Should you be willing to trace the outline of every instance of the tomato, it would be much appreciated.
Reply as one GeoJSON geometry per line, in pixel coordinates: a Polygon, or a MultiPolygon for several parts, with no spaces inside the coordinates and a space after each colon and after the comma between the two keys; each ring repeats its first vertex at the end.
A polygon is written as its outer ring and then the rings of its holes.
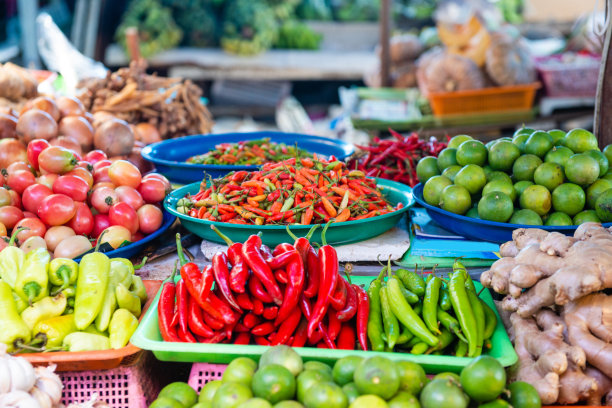
{"type": "Polygon", "coordinates": [[[44,174],[38,177],[36,180],[38,184],[42,184],[46,186],[50,189],[52,189],[52,187],[55,181],[59,176],[60,175],[49,173],[48,174],[44,174]]]}
{"type": "Polygon", "coordinates": [[[87,235],[91,234],[94,228],[94,217],[90,209],[85,202],[75,202],[76,211],[74,216],[67,224],[68,227],[72,228],[77,235],[87,235]]]}
{"type": "Polygon", "coordinates": [[[93,169],[94,173],[102,168],[110,166],[113,163],[109,160],[105,159],[98,162],[97,162],[93,165],[93,169]]]}
{"type": "Polygon", "coordinates": [[[79,177],[75,176],[68,176],[64,175],[59,177],[53,184],[53,192],[57,194],[64,194],[71,198],[75,201],[86,201],[88,195],[89,187],[86,181],[79,177]]]}
{"type": "Polygon", "coordinates": [[[108,171],[109,176],[112,182],[118,185],[128,186],[133,188],[137,188],[141,181],[142,177],[140,172],[137,167],[128,161],[124,160],[118,160],[112,163],[108,171]]]}
{"type": "Polygon", "coordinates": [[[111,225],[119,225],[123,226],[129,230],[132,235],[139,230],[139,218],[135,210],[127,203],[123,202],[119,202],[111,206],[109,210],[109,218],[111,225]]]}
{"type": "Polygon", "coordinates": [[[150,178],[144,181],[139,185],[138,190],[142,196],[144,200],[148,203],[155,203],[163,201],[166,195],[166,187],[162,181],[154,178],[150,178]]]}
{"type": "Polygon", "coordinates": [[[29,171],[24,170],[20,170],[9,174],[7,178],[7,185],[13,190],[20,194],[28,187],[35,184],[36,180],[33,174],[29,171]]]}
{"type": "Polygon", "coordinates": [[[125,202],[129,204],[134,210],[137,210],[145,204],[143,198],[139,192],[135,189],[131,187],[125,186],[120,186],[115,189],[115,191],[117,194],[119,202],[125,202]]]}
{"type": "Polygon", "coordinates": [[[94,172],[94,183],[105,182],[112,182],[111,178],[109,176],[109,166],[106,166],[94,172]]]}
{"type": "MultiPolygon", "coordinates": [[[[0,223],[0,237],[6,237],[8,233],[6,227],[5,228],[4,224],[0,223]]],[[[0,250],[1,252],[2,248],[0,245],[0,250]]],[[[0,241],[5,241],[2,239],[0,239],[0,241]]]]}
{"type": "Polygon", "coordinates": [[[14,228],[18,228],[22,227],[27,229],[22,231],[17,234],[17,239],[21,244],[30,237],[35,236],[44,237],[47,229],[44,223],[40,219],[36,218],[23,218],[16,224],[14,228]]]}
{"type": "Polygon", "coordinates": [[[90,171],[80,167],[77,167],[64,175],[66,176],[75,176],[79,177],[85,181],[86,181],[90,189],[91,188],[92,188],[94,181],[93,176],[90,171]]]}
{"type": "Polygon", "coordinates": [[[84,160],[94,165],[98,162],[107,159],[107,157],[106,153],[101,150],[92,150],[85,155],[84,160]]]}
{"type": "Polygon", "coordinates": [[[82,168],[88,171],[88,172],[92,172],[93,170],[93,165],[88,162],[83,160],[79,160],[76,167],[78,168],[82,168]]]}
{"type": "Polygon", "coordinates": [[[5,182],[5,179],[1,171],[0,174],[0,186],[4,186],[5,182]]]}
{"type": "Polygon", "coordinates": [[[33,213],[37,212],[39,206],[43,199],[53,194],[53,191],[46,186],[42,184],[33,184],[24,190],[22,198],[23,198],[23,205],[26,210],[33,213]]]}
{"type": "Polygon", "coordinates": [[[110,226],[110,221],[108,215],[104,214],[97,214],[93,216],[93,229],[90,236],[97,239],[102,232],[110,226]]]}
{"type": "Polygon", "coordinates": [[[73,169],[77,165],[78,161],[75,155],[71,150],[58,146],[51,146],[41,152],[38,158],[39,168],[49,173],[63,174],[73,169]]]}
{"type": "Polygon", "coordinates": [[[38,217],[35,213],[28,211],[23,211],[24,218],[38,218],[38,217]]]}
{"type": "Polygon", "coordinates": [[[156,179],[163,182],[165,186],[165,191],[171,190],[171,184],[169,180],[166,177],[161,174],[157,173],[149,173],[143,177],[143,181],[145,180],[152,179],[156,179]]]}
{"type": "Polygon", "coordinates": [[[117,193],[112,189],[108,187],[101,187],[94,190],[90,197],[90,202],[92,207],[99,213],[104,214],[108,213],[109,210],[112,205],[118,202],[117,193]]]}
{"type": "Polygon", "coordinates": [[[118,225],[114,225],[109,227],[105,230],[104,234],[101,238],[101,243],[109,243],[115,250],[122,244],[126,241],[130,241],[132,235],[126,227],[118,225]]]}
{"type": "Polygon", "coordinates": [[[27,150],[27,158],[29,162],[33,167],[34,169],[39,170],[39,165],[38,161],[40,153],[47,148],[51,146],[48,141],[44,139],[34,139],[28,143],[27,150]]]}
{"type": "Polygon", "coordinates": [[[16,161],[18,162],[14,162],[7,167],[6,170],[9,175],[18,171],[23,171],[21,170],[27,171],[33,174],[32,171],[31,167],[26,163],[22,161],[16,161]]]}
{"type": "Polygon", "coordinates": [[[154,232],[160,228],[162,224],[163,218],[163,214],[161,210],[157,207],[151,204],[146,204],[139,208],[137,212],[140,230],[145,234],[150,234],[154,232]]]}
{"type": "Polygon", "coordinates": [[[136,242],[144,238],[144,234],[140,231],[137,231],[134,235],[133,233],[130,239],[130,242],[136,242]]]}
{"type": "Polygon", "coordinates": [[[23,214],[22,210],[17,207],[13,206],[5,206],[0,208],[0,223],[4,224],[5,227],[9,230],[13,229],[18,222],[24,218],[24,214],[23,214]]]}
{"type": "Polygon", "coordinates": [[[76,211],[74,200],[63,194],[53,194],[45,198],[40,204],[38,208],[37,213],[41,220],[50,226],[61,225],[66,223],[75,215],[76,211]]]}
{"type": "Polygon", "coordinates": [[[114,190],[116,187],[113,183],[109,182],[100,182],[95,184],[94,184],[92,188],[91,189],[92,191],[97,189],[101,187],[106,187],[110,188],[114,190]]]}
{"type": "Polygon", "coordinates": [[[19,208],[22,208],[22,202],[20,194],[19,194],[14,190],[9,190],[9,194],[11,195],[11,204],[9,205],[15,206],[19,208]]]}
{"type": "Polygon", "coordinates": [[[46,246],[51,252],[55,251],[58,244],[65,239],[71,236],[75,236],[75,231],[71,228],[67,226],[53,226],[48,229],[45,234],[44,239],[46,246]]]}
{"type": "Polygon", "coordinates": [[[11,205],[11,196],[10,191],[3,187],[0,187],[0,207],[11,205]]]}

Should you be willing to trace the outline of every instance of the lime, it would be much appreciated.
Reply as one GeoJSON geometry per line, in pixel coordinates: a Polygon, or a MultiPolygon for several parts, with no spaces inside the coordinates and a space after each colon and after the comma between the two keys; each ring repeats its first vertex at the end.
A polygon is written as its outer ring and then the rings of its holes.
{"type": "Polygon", "coordinates": [[[516,381],[508,385],[508,391],[510,392],[509,403],[515,408],[541,408],[541,400],[537,391],[532,385],[522,381],[516,381]]]}
{"type": "Polygon", "coordinates": [[[593,222],[600,223],[601,221],[597,215],[596,211],[594,210],[584,210],[577,214],[573,217],[573,224],[575,225],[579,225],[588,222],[593,222]]]}
{"type": "Polygon", "coordinates": [[[520,135],[524,135],[528,136],[535,132],[535,129],[530,128],[523,126],[522,127],[517,129],[513,135],[513,139],[518,136],[520,135]]]}
{"type": "Polygon", "coordinates": [[[162,389],[157,397],[166,397],[174,399],[180,402],[183,406],[190,407],[196,403],[198,399],[198,395],[194,389],[186,383],[182,382],[174,382],[169,384],[162,389]]]}
{"type": "Polygon", "coordinates": [[[448,186],[453,184],[451,180],[444,176],[433,176],[426,182],[423,188],[423,198],[428,204],[437,206],[439,204],[442,191],[448,186]]]}
{"type": "Polygon", "coordinates": [[[599,177],[601,177],[607,173],[609,166],[609,162],[605,154],[598,150],[590,150],[584,153],[584,154],[588,155],[595,159],[598,162],[600,171],[599,173],[599,177]]]}
{"type": "Polygon", "coordinates": [[[514,143],[507,141],[499,141],[489,150],[488,159],[489,164],[493,169],[498,170],[507,171],[511,170],[514,162],[521,154],[520,150],[514,143]]]}
{"type": "Polygon", "coordinates": [[[244,402],[252,398],[253,394],[250,388],[238,383],[223,383],[218,389],[212,400],[212,408],[236,408],[244,402]]]}
{"type": "Polygon", "coordinates": [[[222,384],[221,380],[214,380],[206,383],[202,388],[199,395],[198,400],[200,402],[204,402],[208,401],[211,402],[216,392],[221,385],[222,384]]]}
{"type": "Polygon", "coordinates": [[[585,194],[583,189],[578,185],[571,183],[564,183],[556,188],[553,192],[552,197],[552,204],[555,211],[566,213],[570,216],[573,216],[583,210],[585,203],[585,194]]]}
{"type": "Polygon", "coordinates": [[[564,145],[566,146],[576,153],[581,153],[585,152],[589,150],[599,150],[598,146],[597,139],[594,134],[586,130],[577,128],[568,132],[563,140],[564,140],[564,145]]]}
{"type": "Polygon", "coordinates": [[[332,375],[332,367],[331,367],[327,364],[321,362],[315,361],[309,361],[304,363],[303,369],[308,370],[321,371],[330,376],[332,375]]]}
{"type": "Polygon", "coordinates": [[[296,392],[296,383],[294,375],[285,367],[277,364],[268,364],[257,371],[253,377],[252,382],[252,386],[253,392],[256,397],[263,398],[272,403],[276,403],[283,400],[293,399],[296,392]]]}
{"type": "Polygon", "coordinates": [[[208,402],[199,402],[192,406],[191,408],[212,408],[212,403],[207,401],[208,402]]]}
{"type": "Polygon", "coordinates": [[[424,370],[420,365],[413,362],[405,361],[397,361],[395,364],[400,381],[400,385],[399,389],[415,395],[419,394],[424,386],[428,381],[424,370]]]}
{"type": "Polygon", "coordinates": [[[332,373],[334,381],[341,386],[353,382],[353,378],[356,367],[360,364],[363,359],[362,357],[354,356],[348,356],[340,359],[335,363],[333,369],[332,373]]]}
{"type": "Polygon", "coordinates": [[[530,209],[542,216],[550,211],[551,205],[551,195],[549,191],[546,187],[538,185],[533,185],[526,188],[520,197],[520,206],[524,209],[530,209]]]}
{"type": "Polygon", "coordinates": [[[438,156],[437,161],[437,166],[440,172],[449,167],[453,165],[457,165],[456,155],[457,149],[451,148],[446,148],[441,150],[438,156]]]}
{"type": "Polygon", "coordinates": [[[425,183],[428,179],[436,175],[440,175],[440,171],[438,168],[437,159],[432,156],[427,156],[420,159],[416,167],[417,178],[421,183],[425,183]]]}
{"type": "Polygon", "coordinates": [[[604,155],[605,155],[609,162],[609,163],[612,162],[612,143],[611,145],[607,145],[603,150],[604,155]]]}
{"type": "Polygon", "coordinates": [[[499,191],[494,191],[482,197],[478,204],[478,214],[481,219],[490,221],[505,222],[513,215],[513,203],[509,196],[499,191]]]}
{"type": "Polygon", "coordinates": [[[530,154],[526,154],[521,156],[514,162],[512,170],[513,170],[513,176],[517,182],[522,180],[533,181],[533,176],[538,166],[542,164],[542,160],[538,156],[530,154]]]}
{"type": "Polygon", "coordinates": [[[520,198],[520,196],[526,188],[534,184],[533,182],[525,180],[521,181],[519,181],[514,184],[514,188],[516,195],[517,198],[520,198]]]}
{"type": "Polygon", "coordinates": [[[543,225],[541,217],[535,212],[531,210],[527,209],[522,209],[514,212],[514,213],[508,222],[512,224],[527,225],[543,225]]]}
{"type": "Polygon", "coordinates": [[[512,179],[508,174],[501,171],[491,171],[487,176],[487,181],[489,182],[495,180],[499,180],[507,182],[512,183],[512,179]]]}
{"type": "Polygon", "coordinates": [[[612,173],[610,172],[609,172],[601,178],[608,180],[612,180],[612,173]]]}
{"type": "Polygon", "coordinates": [[[565,168],[565,174],[568,180],[578,185],[587,186],[593,183],[599,176],[600,171],[598,161],[587,154],[575,154],[567,160],[565,168]]]}
{"type": "Polygon", "coordinates": [[[426,385],[420,395],[420,403],[423,408],[465,408],[468,406],[469,400],[458,385],[452,380],[439,378],[441,379],[435,379],[426,385]]]}
{"type": "Polygon", "coordinates": [[[272,408],[272,406],[269,402],[264,399],[260,398],[252,398],[248,400],[239,405],[238,408],[272,408]]]}
{"type": "Polygon", "coordinates": [[[560,141],[565,138],[566,134],[567,133],[562,130],[556,129],[554,129],[547,132],[552,136],[553,140],[553,144],[554,146],[558,145],[559,141],[560,141]]]}
{"type": "Polygon", "coordinates": [[[349,383],[342,386],[343,393],[347,396],[348,402],[350,404],[360,395],[356,385],[353,381],[349,383]]]}
{"type": "Polygon", "coordinates": [[[553,191],[556,187],[563,183],[565,177],[563,167],[555,163],[549,163],[545,162],[538,167],[534,173],[534,182],[539,185],[546,187],[549,191],[553,191]]]}
{"type": "Polygon", "coordinates": [[[555,163],[564,166],[569,158],[574,154],[569,148],[562,146],[555,146],[546,153],[544,160],[546,162],[555,163]]]}
{"type": "Polygon", "coordinates": [[[286,401],[282,401],[274,405],[273,408],[304,408],[304,406],[300,403],[296,401],[292,401],[288,400],[286,401]]]}
{"type": "Polygon", "coordinates": [[[537,131],[532,133],[526,141],[524,147],[524,152],[528,154],[532,154],[537,156],[541,158],[545,156],[548,151],[553,147],[553,139],[551,135],[546,132],[542,131],[537,131]]]}
{"type": "Polygon", "coordinates": [[[521,153],[525,153],[525,143],[529,137],[529,135],[527,134],[521,134],[517,135],[513,138],[512,143],[516,145],[519,149],[521,153]]]}
{"type": "Polygon", "coordinates": [[[491,148],[491,147],[501,139],[494,139],[496,140],[492,140],[486,143],[485,142],[485,147],[486,147],[489,152],[491,148]]]}
{"type": "Polygon", "coordinates": [[[437,374],[434,378],[435,379],[443,379],[447,380],[448,379],[452,381],[456,382],[456,384],[460,384],[460,378],[458,374],[451,372],[442,372],[437,374]]]}
{"type": "Polygon", "coordinates": [[[277,364],[285,366],[295,377],[303,370],[303,362],[301,357],[290,347],[283,345],[272,347],[265,351],[262,355],[259,362],[259,368],[265,367],[266,365],[273,364],[277,364]]]}
{"type": "Polygon", "coordinates": [[[478,211],[477,207],[471,207],[465,214],[465,216],[472,218],[480,219],[479,214],[478,216],[478,211]]]}
{"type": "Polygon", "coordinates": [[[250,387],[251,385],[252,378],[257,368],[257,363],[252,359],[245,357],[238,357],[229,364],[223,374],[222,379],[222,383],[229,382],[240,383],[250,387]]]}
{"type": "Polygon", "coordinates": [[[348,401],[341,388],[336,384],[327,382],[319,384],[315,387],[312,387],[305,397],[304,404],[306,408],[346,408],[348,405],[348,401]]]}
{"type": "Polygon", "coordinates": [[[608,189],[601,194],[596,200],[595,209],[597,215],[601,222],[612,222],[612,189],[608,189]]]}
{"type": "Polygon", "coordinates": [[[389,408],[420,408],[420,404],[418,399],[413,395],[407,392],[400,392],[395,396],[388,402],[389,408]]]}
{"type": "Polygon", "coordinates": [[[452,181],[454,182],[455,177],[457,173],[461,170],[462,167],[458,165],[453,165],[443,170],[442,175],[448,178],[452,181]]]}
{"type": "Polygon", "coordinates": [[[306,370],[298,375],[297,380],[297,397],[298,401],[303,402],[307,392],[309,388],[315,384],[333,381],[332,376],[324,372],[316,370],[306,370]]]}
{"type": "Polygon", "coordinates": [[[505,194],[514,202],[517,196],[516,192],[513,185],[511,181],[507,181],[502,179],[494,179],[485,185],[482,191],[482,195],[484,196],[490,193],[495,192],[501,192],[505,194]]]}
{"type": "Polygon", "coordinates": [[[486,177],[484,171],[480,166],[473,164],[468,164],[463,167],[457,174],[453,184],[465,187],[471,194],[476,194],[480,192],[486,183],[486,177]]]}
{"type": "Polygon", "coordinates": [[[571,217],[565,213],[561,212],[552,212],[548,217],[544,225],[549,226],[569,226],[573,225],[571,217]]]}
{"type": "Polygon", "coordinates": [[[385,402],[386,401],[375,395],[362,395],[355,400],[351,404],[349,408],[387,408],[390,406],[385,402]]]}
{"type": "Polygon", "coordinates": [[[612,180],[604,179],[599,179],[587,188],[586,193],[586,198],[587,206],[592,209],[595,209],[595,204],[598,197],[605,191],[612,188],[612,180]]]}
{"type": "Polygon", "coordinates": [[[375,356],[362,361],[355,370],[354,378],[357,388],[361,394],[375,394],[385,399],[389,399],[398,391],[400,384],[400,379],[396,368],[392,361],[382,356],[375,356]]]}
{"type": "Polygon", "coordinates": [[[178,401],[174,399],[169,397],[165,397],[161,396],[156,399],[149,407],[150,408],[185,408],[185,406],[178,401]]]}
{"type": "Polygon", "coordinates": [[[469,191],[464,187],[457,185],[450,185],[442,191],[441,199],[439,205],[444,210],[458,214],[464,214],[471,206],[471,197],[469,191]]]}
{"type": "Polygon", "coordinates": [[[469,140],[464,142],[457,148],[456,157],[457,163],[462,166],[470,164],[474,164],[480,166],[484,165],[486,162],[488,153],[486,148],[483,143],[477,140],[469,140]]]}
{"type": "Polygon", "coordinates": [[[506,385],[506,373],[504,368],[497,359],[489,356],[479,356],[462,369],[460,376],[462,388],[473,399],[480,402],[489,401],[498,397],[502,392],[506,385]]]}
{"type": "Polygon", "coordinates": [[[448,144],[448,148],[458,148],[463,142],[474,139],[470,136],[468,135],[457,135],[450,139],[450,140],[448,144]]]}
{"type": "Polygon", "coordinates": [[[478,408],[515,408],[506,401],[502,399],[497,399],[492,401],[491,401],[478,405],[478,408]]]}

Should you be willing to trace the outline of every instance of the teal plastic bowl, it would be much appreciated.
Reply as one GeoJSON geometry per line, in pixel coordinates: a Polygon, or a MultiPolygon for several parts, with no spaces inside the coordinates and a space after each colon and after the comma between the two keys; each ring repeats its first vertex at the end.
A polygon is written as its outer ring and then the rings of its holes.
{"type": "MultiPolygon", "coordinates": [[[[225,244],[223,240],[209,227],[213,224],[234,242],[244,242],[251,235],[262,231],[262,242],[271,247],[287,242],[293,242],[293,240],[287,233],[285,225],[244,225],[209,221],[196,218],[180,213],[176,210],[176,204],[178,200],[188,194],[196,195],[200,189],[200,183],[196,182],[175,190],[167,196],[164,202],[164,206],[167,211],[180,218],[182,226],[198,236],[209,241],[225,244]]],[[[394,206],[401,202],[404,206],[400,210],[367,219],[334,223],[329,226],[326,235],[327,243],[334,245],[339,245],[363,241],[382,234],[396,225],[407,211],[415,202],[413,197],[412,190],[409,186],[397,182],[381,179],[376,179],[378,185],[389,202],[394,206]]],[[[313,225],[290,225],[290,229],[296,236],[305,236],[313,225]]],[[[321,244],[321,227],[315,231],[311,241],[321,244]]]]}

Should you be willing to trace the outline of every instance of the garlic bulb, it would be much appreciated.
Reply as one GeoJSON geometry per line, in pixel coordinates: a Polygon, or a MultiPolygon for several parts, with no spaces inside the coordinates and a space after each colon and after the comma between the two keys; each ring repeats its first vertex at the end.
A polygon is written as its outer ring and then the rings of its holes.
{"type": "Polygon", "coordinates": [[[0,407],[7,408],[41,408],[41,407],[35,398],[25,391],[18,390],[16,391],[12,391],[6,394],[0,395],[0,407]]]}
{"type": "Polygon", "coordinates": [[[36,367],[35,371],[37,379],[34,387],[48,395],[54,407],[60,403],[62,393],[63,385],[60,378],[55,372],[56,365],[51,365],[47,367],[36,367]]]}
{"type": "Polygon", "coordinates": [[[22,358],[10,356],[11,355],[6,354],[6,345],[2,344],[0,346],[0,394],[18,390],[27,392],[34,386],[36,379],[34,369],[28,361],[22,358]]]}

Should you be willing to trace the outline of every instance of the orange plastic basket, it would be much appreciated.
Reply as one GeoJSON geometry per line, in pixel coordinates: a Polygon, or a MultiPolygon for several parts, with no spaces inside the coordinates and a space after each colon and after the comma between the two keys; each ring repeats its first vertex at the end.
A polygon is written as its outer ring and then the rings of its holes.
{"type": "Polygon", "coordinates": [[[536,90],[541,87],[539,82],[529,84],[510,86],[485,88],[481,89],[439,93],[429,93],[428,96],[434,115],[439,116],[463,114],[472,114],[498,112],[529,111],[533,106],[536,90]]]}

